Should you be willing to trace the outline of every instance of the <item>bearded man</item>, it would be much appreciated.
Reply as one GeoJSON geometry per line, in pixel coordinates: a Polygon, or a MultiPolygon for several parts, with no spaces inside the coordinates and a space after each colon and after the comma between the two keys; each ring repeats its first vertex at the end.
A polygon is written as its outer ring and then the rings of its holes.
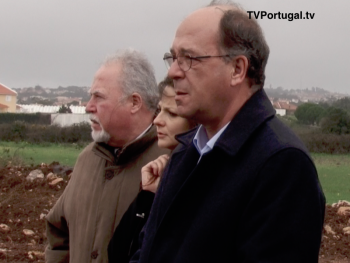
{"type": "Polygon", "coordinates": [[[152,124],[158,102],[158,90],[153,68],[144,55],[137,51],[130,49],[120,51],[106,59],[95,75],[90,92],[91,98],[86,107],[86,112],[90,113],[93,143],[89,144],[79,156],[74,168],[70,181],[64,192],[46,218],[48,245],[45,252],[47,262],[108,262],[107,247],[113,233],[123,215],[139,191],[141,178],[140,173],[142,167],[165,152],[157,147],[157,141],[156,130],[152,124]]]}

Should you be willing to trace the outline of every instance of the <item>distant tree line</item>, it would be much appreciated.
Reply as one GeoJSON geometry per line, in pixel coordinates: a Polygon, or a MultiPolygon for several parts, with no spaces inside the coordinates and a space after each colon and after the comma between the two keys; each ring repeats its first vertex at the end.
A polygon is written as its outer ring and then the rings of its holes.
{"type": "Polygon", "coordinates": [[[350,98],[346,97],[338,100],[330,104],[325,102],[317,104],[313,103],[306,103],[299,106],[295,112],[295,116],[299,122],[303,124],[319,126],[323,133],[344,134],[350,134],[350,98]]]}
{"type": "Polygon", "coordinates": [[[33,124],[50,125],[51,123],[51,114],[43,113],[0,113],[0,124],[4,124],[8,123],[9,124],[13,123],[17,121],[24,122],[29,124],[33,124]]]}
{"type": "Polygon", "coordinates": [[[36,87],[17,88],[13,89],[18,93],[17,99],[19,104],[33,104],[50,105],[54,105],[57,101],[57,97],[60,96],[74,98],[81,98],[82,101],[88,101],[90,97],[88,93],[88,87],[83,87],[73,86],[63,87],[59,86],[58,88],[54,89],[45,88],[39,85],[34,86],[36,87]]]}
{"type": "Polygon", "coordinates": [[[82,123],[71,125],[72,126],[63,127],[56,125],[52,125],[30,124],[23,121],[16,121],[12,123],[8,123],[0,124],[0,141],[16,141],[14,142],[25,141],[31,143],[69,143],[86,144],[91,141],[91,129],[90,125],[86,123],[82,123]]]}
{"type": "Polygon", "coordinates": [[[72,111],[69,107],[69,105],[65,106],[67,105],[61,105],[61,106],[58,111],[58,113],[72,113],[72,111]]]}
{"type": "Polygon", "coordinates": [[[289,90],[282,87],[273,88],[269,87],[264,87],[264,89],[268,96],[276,99],[280,98],[292,100],[293,99],[299,100],[301,96],[301,94],[306,94],[310,95],[313,94],[317,94],[323,97],[325,97],[329,98],[332,94],[328,91],[318,87],[313,87],[309,89],[308,88],[304,89],[291,89],[289,90]]]}
{"type": "Polygon", "coordinates": [[[18,98],[18,104],[33,104],[48,105],[55,105],[53,104],[57,103],[57,98],[52,98],[52,99],[35,96],[32,96],[25,99],[21,98],[18,98]]]}

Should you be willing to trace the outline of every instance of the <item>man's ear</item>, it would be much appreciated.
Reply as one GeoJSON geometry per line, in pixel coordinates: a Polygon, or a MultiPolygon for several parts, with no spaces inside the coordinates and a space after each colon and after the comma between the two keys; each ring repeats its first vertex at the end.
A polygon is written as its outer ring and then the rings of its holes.
{"type": "Polygon", "coordinates": [[[137,93],[133,93],[131,96],[132,107],[131,108],[131,113],[135,113],[141,109],[143,104],[143,101],[141,95],[137,93]]]}
{"type": "Polygon", "coordinates": [[[241,55],[236,57],[232,60],[231,81],[231,85],[234,86],[241,84],[245,80],[248,68],[249,65],[248,60],[245,56],[241,55]]]}

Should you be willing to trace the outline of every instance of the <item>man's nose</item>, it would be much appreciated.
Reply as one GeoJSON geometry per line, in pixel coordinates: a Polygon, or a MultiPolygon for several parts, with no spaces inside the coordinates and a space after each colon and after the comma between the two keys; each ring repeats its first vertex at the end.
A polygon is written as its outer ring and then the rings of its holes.
{"type": "Polygon", "coordinates": [[[85,110],[86,113],[90,113],[94,112],[93,102],[92,104],[91,100],[92,99],[90,99],[87,104],[85,110]]]}
{"type": "Polygon", "coordinates": [[[183,78],[185,76],[185,72],[182,70],[178,64],[178,62],[176,59],[171,65],[168,71],[168,76],[173,79],[183,78]]]}

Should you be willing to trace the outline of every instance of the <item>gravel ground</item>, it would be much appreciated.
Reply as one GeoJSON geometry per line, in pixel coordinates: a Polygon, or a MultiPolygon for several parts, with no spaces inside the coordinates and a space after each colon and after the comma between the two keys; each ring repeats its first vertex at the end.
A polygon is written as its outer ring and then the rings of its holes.
{"type": "MultiPolygon", "coordinates": [[[[15,167],[9,166],[0,170],[0,262],[44,262],[44,251],[46,243],[45,228],[45,216],[57,200],[62,193],[69,180],[67,174],[64,173],[57,176],[55,174],[46,176],[56,170],[58,163],[53,163],[49,165],[43,164],[36,167],[15,167]],[[45,177],[42,179],[35,179],[31,182],[26,180],[27,174],[36,169],[41,170],[45,177]]],[[[350,262],[350,204],[347,202],[338,202],[337,204],[327,205],[325,222],[319,260],[320,263],[341,263],[350,262]],[[349,226],[349,233],[346,232],[349,226]]]]}

